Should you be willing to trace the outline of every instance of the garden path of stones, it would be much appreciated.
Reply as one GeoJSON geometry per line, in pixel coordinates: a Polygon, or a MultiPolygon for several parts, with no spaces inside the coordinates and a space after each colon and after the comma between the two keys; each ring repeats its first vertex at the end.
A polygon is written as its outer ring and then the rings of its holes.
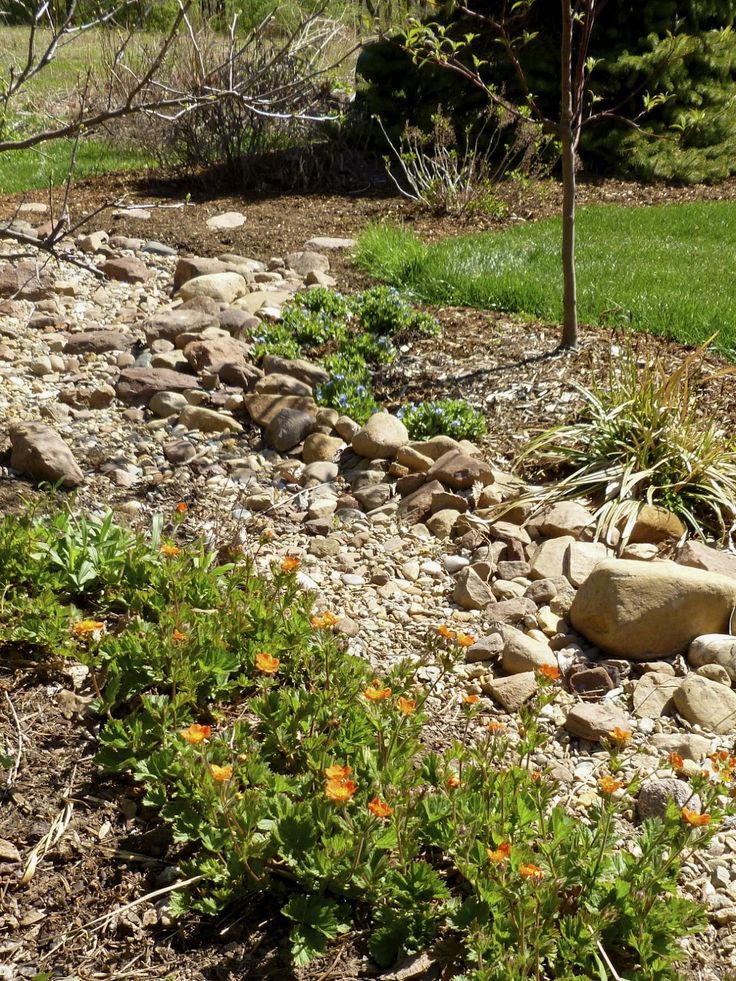
{"type": "MultiPolygon", "coordinates": [[[[686,803],[690,787],[668,767],[672,751],[684,757],[684,775],[703,770],[712,751],[733,748],[736,725],[736,640],[728,632],[736,602],[736,556],[684,538],[682,525],[671,513],[645,507],[623,550],[594,541],[591,511],[581,502],[558,503],[539,514],[513,502],[523,488],[519,480],[486,460],[480,447],[443,437],[413,443],[397,417],[379,412],[363,427],[314,401],[314,388],[328,377],[318,364],[269,356],[256,364],[247,341],[261,320],[275,319],[295,290],[338,285],[330,275],[330,256],[352,242],[316,237],[285,257],[184,257],[164,244],[97,232],[67,244],[68,256],[101,268],[105,280],[64,260],[0,261],[0,411],[4,424],[3,502],[18,509],[30,483],[59,481],[76,491],[74,506],[87,512],[112,507],[134,525],[145,527],[155,511],[171,514],[177,500],[188,502],[189,516],[177,533],[201,530],[226,557],[255,551],[261,568],[289,554],[300,558],[299,581],[317,594],[316,606],[336,611],[350,650],[371,660],[378,676],[401,656],[420,658],[426,637],[442,625],[477,638],[453,676],[443,680],[430,699],[432,740],[440,743],[458,733],[467,713],[462,696],[479,694],[480,719],[501,718],[515,734],[518,709],[537,692],[537,668],[551,664],[562,671],[563,691],[543,712],[543,724],[556,737],[533,763],[549,770],[569,808],[585,813],[609,758],[601,743],[616,726],[634,734],[624,754],[625,777],[646,776],[630,820],[661,813],[670,798],[686,803]]],[[[695,964],[717,943],[720,960],[736,967],[736,825],[722,828],[707,853],[687,865],[685,890],[706,904],[711,914],[710,943],[684,941],[695,964]]],[[[426,664],[418,670],[422,683],[435,682],[439,669],[426,664]]],[[[22,219],[34,220],[28,204],[22,219]]]]}

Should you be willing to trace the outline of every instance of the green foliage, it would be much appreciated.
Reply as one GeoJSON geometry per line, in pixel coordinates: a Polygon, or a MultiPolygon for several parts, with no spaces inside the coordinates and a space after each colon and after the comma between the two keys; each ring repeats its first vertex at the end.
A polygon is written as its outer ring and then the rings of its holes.
{"type": "MultiPolygon", "coordinates": [[[[736,298],[722,274],[723,256],[736,236],[736,205],[732,202],[701,202],[642,208],[596,205],[579,208],[577,225],[578,309],[581,323],[613,325],[665,336],[696,347],[718,332],[717,346],[729,356],[736,350],[736,298]]],[[[502,310],[557,323],[562,319],[560,272],[560,219],[554,218],[478,235],[457,236],[427,246],[411,233],[395,228],[374,226],[360,236],[356,259],[360,267],[429,303],[465,305],[480,309],[502,310]]]]}
{"type": "Polygon", "coordinates": [[[519,464],[534,458],[546,468],[561,469],[564,475],[540,495],[546,501],[588,496],[598,505],[597,517],[602,534],[612,527],[624,527],[624,541],[643,503],[658,505],[675,512],[695,533],[727,538],[736,516],[736,443],[722,432],[717,422],[703,408],[696,381],[702,349],[691,355],[676,369],[659,362],[640,368],[635,352],[629,348],[611,364],[607,383],[592,389],[579,388],[586,405],[578,420],[550,429],[534,439],[519,457],[519,464]]]}
{"type": "Polygon", "coordinates": [[[425,440],[437,435],[447,435],[457,439],[478,440],[487,433],[485,418],[482,413],[472,407],[467,401],[458,399],[445,399],[436,401],[408,405],[399,410],[397,414],[407,427],[411,440],[425,440]]]}
{"type": "Polygon", "coordinates": [[[318,386],[315,395],[318,404],[333,408],[348,416],[362,426],[374,412],[378,411],[378,406],[373,395],[371,379],[361,354],[352,356],[342,353],[325,359],[325,366],[330,375],[328,381],[318,386]]]}
{"type": "MultiPolygon", "coordinates": [[[[0,625],[32,612],[20,602],[30,592],[54,599],[68,625],[66,652],[89,665],[98,685],[103,720],[97,762],[112,774],[132,774],[146,812],[169,826],[185,884],[170,896],[171,915],[216,915],[233,903],[259,902],[289,924],[292,962],[298,967],[327,952],[330,944],[359,924],[375,960],[384,966],[441,938],[452,940],[457,952],[455,969],[474,981],[535,977],[605,977],[601,949],[619,970],[647,981],[675,981],[681,952],[677,940],[703,925],[701,907],[675,895],[681,865],[696,850],[705,848],[722,818],[735,810],[727,792],[736,767],[736,757],[713,757],[709,776],[692,777],[692,791],[701,797],[703,816],[671,806],[662,819],[647,821],[630,839],[618,827],[638,788],[618,780],[627,734],[615,733],[597,797],[584,815],[567,813],[551,776],[534,771],[530,762],[550,738],[537,721],[558,693],[554,679],[539,675],[539,695],[520,712],[520,741],[514,742],[494,719],[482,735],[430,752],[423,744],[427,699],[443,690],[467,639],[443,627],[427,638],[423,656],[395,664],[384,678],[375,679],[366,660],[345,653],[328,613],[314,613],[290,566],[273,566],[270,575],[258,575],[248,557],[240,566],[218,567],[204,546],[147,542],[111,525],[106,535],[127,542],[130,575],[152,577],[145,601],[138,588],[125,589],[126,616],[113,616],[89,594],[85,611],[104,619],[79,621],[49,553],[32,558],[38,542],[52,537],[42,521],[6,517],[0,523],[0,553],[20,545],[23,586],[6,579],[0,625]]],[[[468,731],[481,732],[476,708],[466,705],[468,731]]]]}
{"type": "Polygon", "coordinates": [[[421,336],[434,336],[439,333],[439,326],[435,318],[430,315],[415,310],[408,299],[393,287],[376,286],[369,289],[358,295],[355,310],[363,329],[369,333],[394,337],[399,334],[407,335],[414,334],[421,336]]]}

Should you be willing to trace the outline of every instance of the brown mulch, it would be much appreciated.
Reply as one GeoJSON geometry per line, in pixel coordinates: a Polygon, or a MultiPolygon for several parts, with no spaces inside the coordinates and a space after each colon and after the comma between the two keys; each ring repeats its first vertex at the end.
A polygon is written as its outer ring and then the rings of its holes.
{"type": "MultiPolygon", "coordinates": [[[[20,864],[0,857],[0,978],[72,977],[84,980],[112,978],[226,981],[249,978],[318,980],[366,978],[378,973],[360,949],[347,944],[332,950],[329,958],[306,971],[292,973],[283,959],[285,936],[257,903],[210,922],[190,918],[186,927],[169,923],[154,899],[109,920],[93,924],[97,918],[171,882],[178,855],[161,831],[146,821],[136,786],[102,777],[93,762],[97,721],[71,710],[59,691],[72,686],[63,669],[46,673],[20,661],[0,640],[0,751],[14,756],[21,737],[18,778],[12,787],[0,786],[0,838],[12,842],[23,856],[20,864]],[[18,886],[19,869],[69,804],[69,822],[26,886],[18,886]]],[[[580,353],[556,354],[558,327],[518,322],[504,315],[456,308],[435,309],[444,329],[441,342],[433,339],[412,342],[397,365],[383,375],[379,392],[389,406],[424,398],[464,397],[485,410],[489,421],[488,450],[498,462],[508,463],[534,430],[562,420],[577,397],[568,383],[603,379],[621,338],[610,330],[582,328],[580,353]]],[[[236,252],[262,259],[300,249],[312,235],[354,235],[371,222],[400,220],[426,239],[491,227],[499,222],[428,217],[384,186],[360,193],[237,195],[221,192],[208,197],[200,186],[125,175],[80,183],[73,198],[73,221],[108,201],[183,203],[191,190],[191,205],[154,208],[149,222],[98,216],[93,225],[123,234],[158,240],[202,256],[236,252]],[[208,231],[205,223],[208,216],[230,210],[246,213],[245,227],[225,234],[208,231]]],[[[604,201],[640,205],[699,198],[736,199],[736,179],[714,187],[687,188],[639,185],[607,180],[581,183],[580,202],[604,201]]],[[[505,220],[531,220],[559,209],[560,189],[551,183],[523,194],[514,188],[505,220]]],[[[640,357],[676,363],[689,353],[681,345],[643,336],[634,341],[640,357]]],[[[709,388],[709,410],[727,420],[736,418],[732,384],[728,378],[709,388]]],[[[339,255],[330,259],[341,288],[363,288],[368,280],[339,255]]],[[[0,487],[0,512],[9,509],[17,492],[7,485],[0,487]]],[[[0,200],[0,216],[10,215],[15,199],[0,200]]]]}

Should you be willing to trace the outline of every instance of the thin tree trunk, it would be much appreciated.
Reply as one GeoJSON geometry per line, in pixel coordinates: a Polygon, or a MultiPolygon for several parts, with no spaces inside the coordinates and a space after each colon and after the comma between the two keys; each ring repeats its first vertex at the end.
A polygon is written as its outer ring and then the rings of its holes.
{"type": "Polygon", "coordinates": [[[563,204],[562,221],[563,307],[563,326],[560,347],[573,349],[577,344],[577,301],[575,245],[576,178],[575,165],[576,140],[573,128],[572,54],[573,22],[570,0],[561,0],[562,12],[561,77],[561,111],[559,131],[562,151],[563,204]]]}

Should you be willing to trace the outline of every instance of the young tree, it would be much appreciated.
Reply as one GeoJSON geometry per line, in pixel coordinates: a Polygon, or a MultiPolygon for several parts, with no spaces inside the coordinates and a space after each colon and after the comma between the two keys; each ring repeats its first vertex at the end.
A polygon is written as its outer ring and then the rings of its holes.
{"type": "MultiPolygon", "coordinates": [[[[589,88],[590,75],[596,63],[590,54],[594,27],[608,0],[560,0],[559,31],[560,88],[558,114],[549,113],[533,90],[524,62],[524,51],[539,35],[529,27],[529,17],[537,0],[497,0],[485,4],[486,13],[465,2],[452,3],[451,8],[495,42],[513,73],[520,100],[511,99],[501,86],[489,80],[489,60],[480,58],[471,50],[478,35],[472,31],[459,35],[446,25],[414,23],[406,35],[405,45],[416,63],[431,62],[454,71],[482,91],[492,104],[518,119],[533,119],[559,142],[561,157],[563,194],[562,221],[563,320],[560,347],[576,348],[578,336],[576,269],[575,255],[576,177],[578,151],[583,127],[604,116],[618,114],[622,106],[599,108],[589,88]]],[[[641,85],[643,114],[665,98],[662,94],[650,98],[641,85]]],[[[665,58],[671,58],[676,48],[676,39],[673,35],[665,58]]],[[[636,117],[629,121],[636,126],[636,117]]]]}

